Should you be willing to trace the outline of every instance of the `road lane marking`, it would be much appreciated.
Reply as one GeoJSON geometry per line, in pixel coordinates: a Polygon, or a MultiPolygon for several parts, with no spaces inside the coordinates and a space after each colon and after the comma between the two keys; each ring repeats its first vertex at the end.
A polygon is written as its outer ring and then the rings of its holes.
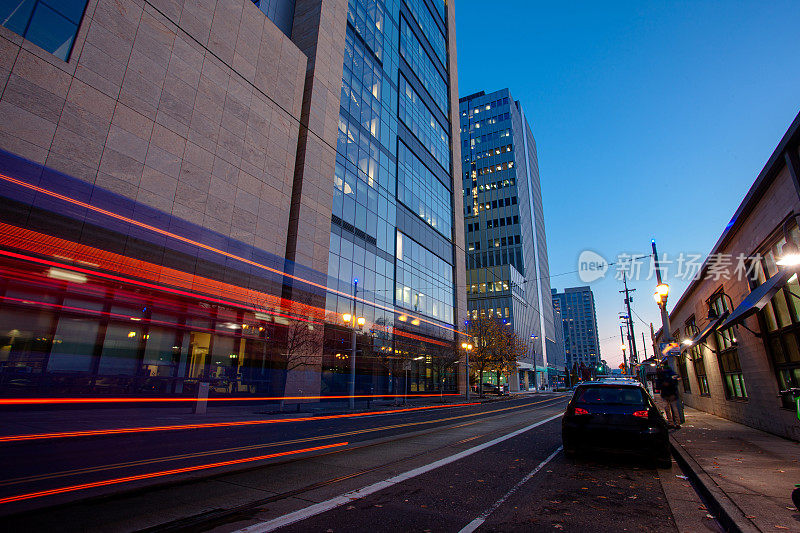
{"type": "Polygon", "coordinates": [[[538,465],[511,489],[482,514],[459,531],[459,533],[472,533],[481,525],[485,522],[487,518],[503,504],[506,500],[535,475],[562,450],[564,446],[559,446],[554,452],[538,465]]]}
{"type": "Polygon", "coordinates": [[[423,421],[367,428],[334,434],[317,436],[269,443],[222,449],[126,462],[98,466],[16,478],[0,481],[0,487],[45,480],[137,466],[217,455],[228,453],[235,453],[294,444],[308,443],[320,440],[343,438],[361,434],[437,423],[485,415],[489,415],[510,410],[521,409],[564,398],[560,396],[521,405],[468,414],[423,421]]]}
{"type": "Polygon", "coordinates": [[[393,477],[341,495],[265,522],[242,528],[234,533],[266,533],[291,524],[304,520],[367,496],[397,484],[413,478],[471,455],[545,424],[562,416],[561,413],[547,418],[487,442],[420,467],[411,470],[393,477]]]}

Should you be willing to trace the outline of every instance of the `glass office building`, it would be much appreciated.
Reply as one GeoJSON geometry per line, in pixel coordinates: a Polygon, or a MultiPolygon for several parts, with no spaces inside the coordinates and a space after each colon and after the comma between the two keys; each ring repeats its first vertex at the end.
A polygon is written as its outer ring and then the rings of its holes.
{"type": "Polygon", "coordinates": [[[458,144],[452,144],[453,9],[440,0],[276,0],[188,3],[180,10],[130,10],[120,17],[112,0],[65,7],[56,2],[41,0],[1,6],[0,48],[17,62],[2,65],[0,141],[0,395],[192,395],[206,382],[212,395],[325,397],[349,392],[352,331],[341,315],[352,312],[366,320],[356,333],[356,394],[424,394],[457,389],[457,322],[464,319],[465,298],[455,291],[463,270],[461,215],[453,210],[454,194],[460,197],[458,144]]]}
{"type": "Polygon", "coordinates": [[[600,352],[595,303],[593,293],[589,285],[580,287],[566,288],[562,293],[552,288],[552,297],[554,304],[558,309],[562,318],[564,346],[566,358],[566,365],[571,369],[575,364],[578,368],[582,364],[589,368],[597,366],[601,359],[600,352]]]}
{"type": "Polygon", "coordinates": [[[521,372],[511,378],[511,388],[531,388],[546,383],[550,367],[560,359],[550,294],[548,259],[535,140],[520,103],[512,98],[508,88],[490,93],[480,92],[460,98],[460,118],[464,216],[467,277],[468,312],[472,318],[485,315],[510,323],[528,348],[528,357],[517,362],[521,372]]]}
{"type": "MultiPolygon", "coordinates": [[[[359,280],[360,299],[354,312],[376,326],[363,336],[373,357],[358,357],[360,389],[393,392],[406,385],[405,369],[409,373],[408,392],[455,390],[455,268],[452,170],[447,27],[443,18],[444,4],[439,0],[397,0],[375,1],[349,0],[341,92],[328,272],[339,293],[327,295],[326,311],[340,315],[352,311],[354,280],[359,280]]],[[[333,370],[339,362],[346,362],[349,331],[331,325],[337,336],[332,353],[328,350],[323,367],[331,369],[331,387],[343,387],[347,381],[333,370]]]]}

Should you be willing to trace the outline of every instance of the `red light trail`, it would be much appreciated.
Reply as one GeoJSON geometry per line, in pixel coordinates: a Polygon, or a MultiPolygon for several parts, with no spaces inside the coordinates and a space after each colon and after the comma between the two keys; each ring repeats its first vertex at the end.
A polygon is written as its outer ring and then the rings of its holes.
{"type": "MultiPolygon", "coordinates": [[[[267,309],[256,308],[243,302],[249,301],[254,302],[263,301],[275,307],[288,310],[288,315],[273,309],[267,311],[271,314],[308,322],[309,319],[297,316],[301,313],[322,320],[326,313],[324,309],[224,283],[135,259],[13,226],[0,222],[0,234],[7,239],[6,245],[34,253],[62,258],[66,249],[70,254],[87,262],[92,262],[103,268],[117,273],[151,280],[153,284],[65,264],[0,250],[0,254],[17,259],[65,269],[114,281],[120,281],[181,296],[194,298],[246,309],[255,312],[263,312],[267,309]],[[158,283],[165,281],[186,290],[180,290],[158,283]],[[207,292],[203,294],[195,292],[198,288],[207,292]],[[216,296],[224,296],[230,300],[221,299],[216,296]]],[[[373,325],[374,329],[382,329],[400,336],[444,346],[451,345],[442,341],[391,328],[373,325]]]]}
{"type": "Polygon", "coordinates": [[[214,428],[285,423],[291,423],[348,418],[362,417],[366,416],[436,409],[447,407],[454,407],[478,405],[478,403],[461,403],[444,405],[408,408],[384,411],[377,411],[361,413],[317,416],[311,417],[264,420],[256,420],[210,423],[163,426],[151,426],[124,428],[116,428],[104,430],[88,430],[68,432],[0,436],[0,442],[13,442],[48,439],[114,435],[121,434],[214,428]]]}
{"type": "MultiPolygon", "coordinates": [[[[176,397],[168,397],[156,398],[144,397],[140,398],[130,397],[114,398],[0,398],[0,405],[24,405],[69,404],[118,403],[155,403],[168,402],[172,403],[187,402],[197,402],[198,398],[176,397]]],[[[209,398],[204,401],[213,402],[250,401],[310,400],[341,399],[348,399],[352,397],[357,399],[376,398],[385,398],[393,395],[334,395],[326,396],[246,397],[229,397],[209,398]]],[[[459,393],[435,393],[433,394],[410,394],[406,396],[422,398],[426,397],[457,396],[459,393]]]]}
{"type": "MultiPolygon", "coordinates": [[[[326,291],[349,298],[355,298],[351,295],[328,287],[303,278],[236,255],[171,232],[165,230],[70,197],[11,177],[0,173],[0,178],[14,184],[61,200],[153,232],[218,254],[267,271],[278,275],[287,277],[326,291]]],[[[413,318],[459,334],[466,335],[456,329],[448,327],[422,317],[414,316],[413,318]]],[[[393,313],[399,312],[392,307],[386,306],[357,297],[355,299],[365,304],[377,307],[393,313]]]]}
{"type": "Polygon", "coordinates": [[[131,476],[69,486],[0,498],[0,504],[8,503],[87,489],[165,476],[233,465],[279,457],[322,450],[345,446],[349,444],[347,441],[333,444],[319,446],[264,455],[200,465],[131,476]]]}

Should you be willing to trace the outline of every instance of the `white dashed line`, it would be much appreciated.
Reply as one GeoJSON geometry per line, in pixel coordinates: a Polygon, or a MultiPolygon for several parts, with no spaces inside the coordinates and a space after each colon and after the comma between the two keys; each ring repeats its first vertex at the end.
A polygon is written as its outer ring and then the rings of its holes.
{"type": "Polygon", "coordinates": [[[559,446],[556,450],[521,480],[509,491],[482,514],[459,531],[459,533],[472,533],[481,525],[485,522],[488,517],[496,510],[514,493],[525,483],[531,479],[535,475],[562,450],[564,446],[559,446]]]}
{"type": "MultiPolygon", "coordinates": [[[[241,529],[234,533],[266,533],[309,518],[340,506],[368,496],[379,491],[466,457],[509,439],[561,417],[560,413],[505,435],[426,465],[411,470],[393,477],[341,495],[265,522],[259,523],[241,529]]],[[[558,452],[557,451],[528,476],[532,476],[558,452]]],[[[526,476],[526,480],[530,478],[526,476]]]]}

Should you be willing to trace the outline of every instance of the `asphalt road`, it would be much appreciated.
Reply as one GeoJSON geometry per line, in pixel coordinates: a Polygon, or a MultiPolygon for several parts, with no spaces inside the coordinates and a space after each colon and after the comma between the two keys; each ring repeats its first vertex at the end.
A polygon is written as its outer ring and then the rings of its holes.
{"type": "MultiPolygon", "coordinates": [[[[378,415],[326,419],[300,418],[293,421],[282,420],[277,423],[195,429],[129,433],[82,437],[56,438],[0,443],[0,456],[6,458],[0,472],[0,499],[93,483],[100,483],[135,476],[145,476],[176,469],[200,468],[192,474],[215,471],[201,466],[344,443],[349,447],[378,438],[386,439],[422,430],[432,430],[459,423],[469,423],[500,414],[512,414],[535,406],[562,403],[561,398],[524,398],[458,407],[445,407],[403,412],[386,412],[378,415]]],[[[25,499],[18,502],[0,503],[0,514],[63,501],[82,497],[86,491],[68,491],[62,494],[25,499]]],[[[103,494],[126,488],[127,483],[113,483],[104,489],[103,494]]],[[[152,480],[160,482],[172,476],[158,476],[152,480]]],[[[116,426],[125,427],[130,425],[121,420],[116,426]]],[[[87,493],[97,494],[96,490],[87,493]]]]}
{"type": "Polygon", "coordinates": [[[557,450],[561,447],[559,419],[445,466],[349,504],[278,529],[282,533],[331,532],[460,532],[476,519],[485,518],[476,531],[654,531],[676,531],[672,515],[659,482],[659,471],[650,465],[612,457],[585,457],[569,461],[557,450]],[[523,484],[517,485],[540,465],[541,469],[523,484]],[[549,463],[541,464],[556,451],[549,463]]]}
{"type": "Polygon", "coordinates": [[[348,446],[298,456],[259,462],[254,469],[204,469],[187,478],[166,475],[157,485],[129,483],[18,502],[0,507],[0,512],[24,511],[26,505],[40,507],[38,511],[16,513],[3,518],[4,529],[18,531],[204,531],[231,532],[247,528],[251,531],[342,532],[413,531],[676,531],[675,523],[658,477],[671,474],[649,465],[611,457],[585,457],[568,461],[560,451],[560,417],[567,399],[561,396],[516,398],[488,404],[350,418],[269,425],[56,440],[2,445],[1,453],[21,459],[1,472],[0,490],[8,494],[112,478],[262,454],[271,451],[328,444],[347,438],[348,446]],[[28,472],[35,464],[42,476],[32,479],[28,472]]]}

